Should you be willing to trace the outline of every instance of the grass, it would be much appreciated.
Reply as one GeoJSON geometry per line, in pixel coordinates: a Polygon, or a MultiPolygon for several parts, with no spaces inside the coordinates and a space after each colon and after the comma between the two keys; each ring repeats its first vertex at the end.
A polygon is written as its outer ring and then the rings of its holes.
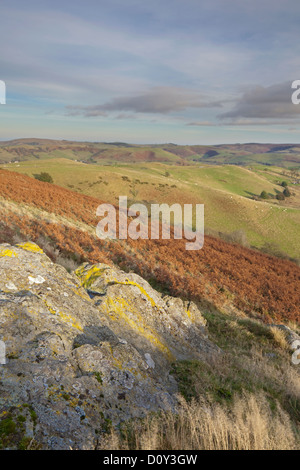
{"type": "Polygon", "coordinates": [[[276,182],[286,178],[275,173],[271,175],[256,167],[252,170],[235,166],[192,165],[188,166],[169,165],[162,163],[138,163],[134,164],[118,163],[111,165],[89,165],[64,159],[20,162],[16,164],[3,165],[10,169],[31,176],[37,173],[46,172],[52,176],[54,183],[83,194],[94,196],[111,203],[118,203],[119,195],[127,195],[129,202],[160,203],[205,203],[205,225],[207,229],[228,233],[243,230],[247,237],[249,244],[260,249],[267,245],[275,252],[282,252],[293,258],[300,258],[299,226],[300,222],[300,192],[298,188],[292,188],[296,195],[280,205],[275,199],[264,202],[252,200],[252,195],[259,195],[263,189],[274,195],[283,188],[276,182]]]}
{"type": "Polygon", "coordinates": [[[271,327],[270,329],[275,342],[279,345],[278,346],[284,350],[288,349],[288,345],[285,333],[284,331],[279,329],[275,327],[271,327]]]}
{"type": "Polygon", "coordinates": [[[120,435],[114,431],[100,443],[100,449],[111,450],[244,450],[297,450],[299,441],[288,416],[277,403],[272,409],[268,401],[263,394],[245,394],[241,396],[236,396],[231,406],[222,406],[216,403],[212,403],[204,399],[194,400],[188,404],[181,398],[177,414],[166,412],[154,417],[147,417],[143,423],[135,422],[123,427],[120,435]]]}
{"type": "Polygon", "coordinates": [[[184,164],[191,162],[203,162],[221,165],[226,164],[242,165],[253,164],[276,165],[287,168],[300,167],[300,146],[281,146],[269,144],[245,144],[206,146],[208,145],[176,145],[172,144],[152,145],[140,145],[118,142],[107,143],[95,142],[78,142],[62,140],[36,139],[21,139],[0,143],[0,161],[6,162],[28,160],[33,157],[37,160],[42,160],[61,157],[93,163],[101,161],[106,163],[117,162],[140,162],[155,161],[184,164]]]}
{"type": "Polygon", "coordinates": [[[102,449],[173,450],[258,450],[295,449],[300,447],[300,398],[300,377],[299,370],[291,364],[290,352],[286,348],[273,329],[253,319],[230,316],[217,312],[204,314],[208,324],[209,338],[223,348],[223,353],[217,357],[209,357],[202,361],[179,361],[173,364],[172,373],[179,385],[179,401],[176,413],[165,412],[147,416],[144,420],[135,420],[121,425],[120,429],[111,431],[100,443],[102,449]]]}
{"type": "Polygon", "coordinates": [[[35,440],[27,435],[28,425],[35,427],[37,424],[37,415],[31,405],[24,404],[20,407],[16,407],[12,406],[8,412],[3,412],[0,417],[0,450],[5,449],[13,449],[17,448],[19,450],[37,450],[41,448],[35,440]],[[18,413],[22,410],[22,414],[18,413]]]}

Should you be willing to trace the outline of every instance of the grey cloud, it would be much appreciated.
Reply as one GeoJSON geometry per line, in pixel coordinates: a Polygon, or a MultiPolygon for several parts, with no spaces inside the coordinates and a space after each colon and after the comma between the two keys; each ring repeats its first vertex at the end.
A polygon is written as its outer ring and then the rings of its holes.
{"type": "Polygon", "coordinates": [[[117,115],[114,118],[114,119],[119,120],[125,120],[123,119],[130,120],[137,119],[137,116],[134,114],[125,113],[121,113],[117,115]]]}
{"type": "Polygon", "coordinates": [[[207,127],[215,126],[216,124],[212,122],[206,121],[193,121],[195,122],[190,122],[186,123],[186,126],[190,126],[207,127]]]}
{"type": "Polygon", "coordinates": [[[296,106],[292,103],[291,99],[293,91],[291,88],[292,81],[273,85],[266,87],[260,86],[252,87],[241,96],[232,110],[221,114],[218,117],[224,120],[230,119],[234,121],[241,118],[254,119],[274,119],[274,121],[278,119],[289,119],[299,117],[300,113],[300,106],[296,106]]]}
{"type": "Polygon", "coordinates": [[[139,95],[128,97],[119,97],[101,105],[81,107],[83,106],[68,106],[67,108],[74,114],[89,116],[102,116],[108,112],[120,111],[125,112],[160,114],[166,114],[172,112],[178,112],[186,110],[188,108],[218,108],[222,107],[222,103],[215,101],[208,101],[202,96],[199,93],[176,87],[155,87],[146,92],[139,95]]]}
{"type": "Polygon", "coordinates": [[[78,116],[83,115],[86,117],[97,117],[101,116],[103,117],[107,116],[107,112],[103,111],[102,111],[96,107],[91,107],[73,106],[69,105],[71,106],[66,106],[67,112],[67,116],[78,116]]]}

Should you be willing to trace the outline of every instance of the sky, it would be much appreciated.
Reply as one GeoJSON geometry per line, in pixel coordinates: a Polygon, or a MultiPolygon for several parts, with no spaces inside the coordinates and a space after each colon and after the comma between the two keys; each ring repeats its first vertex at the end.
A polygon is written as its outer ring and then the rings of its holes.
{"type": "Polygon", "coordinates": [[[6,104],[0,104],[0,140],[29,137],[107,142],[196,144],[212,144],[248,142],[300,143],[300,106],[292,103],[292,82],[300,79],[300,0],[150,0],[72,0],[22,0],[1,0],[0,59],[0,79],[6,84],[6,104]]]}

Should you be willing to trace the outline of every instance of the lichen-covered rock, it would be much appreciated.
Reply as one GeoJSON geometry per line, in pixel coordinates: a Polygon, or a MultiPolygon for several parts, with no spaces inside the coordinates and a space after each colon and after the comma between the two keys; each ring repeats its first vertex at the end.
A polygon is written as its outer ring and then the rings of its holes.
{"type": "Polygon", "coordinates": [[[116,334],[132,344],[145,357],[146,353],[153,369],[158,368],[161,377],[167,369],[167,363],[171,361],[189,359],[193,357],[199,357],[216,352],[216,348],[207,338],[205,327],[205,321],[197,307],[193,302],[184,302],[180,299],[167,296],[163,296],[156,291],[141,277],[133,273],[126,273],[120,270],[103,264],[93,265],[85,264],[76,271],[81,283],[94,299],[100,313],[106,317],[110,327],[116,334]]]}
{"type": "Polygon", "coordinates": [[[218,349],[208,341],[205,332],[205,322],[196,306],[170,297],[163,297],[151,288],[149,284],[137,275],[129,274],[105,265],[84,265],[71,275],[62,267],[51,262],[38,246],[32,243],[15,246],[0,245],[0,339],[6,345],[6,365],[0,365],[0,447],[7,448],[80,449],[93,449],[109,426],[134,417],[142,416],[149,411],[172,409],[176,406],[176,382],[169,373],[172,362],[178,359],[190,359],[216,353],[218,349]]]}

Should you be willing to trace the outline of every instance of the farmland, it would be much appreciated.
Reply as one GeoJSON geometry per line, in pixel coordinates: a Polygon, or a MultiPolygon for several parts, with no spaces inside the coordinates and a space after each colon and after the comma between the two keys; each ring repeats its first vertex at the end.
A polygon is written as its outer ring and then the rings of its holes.
{"type": "Polygon", "coordinates": [[[31,176],[44,172],[51,174],[55,184],[79,193],[112,203],[117,204],[119,195],[127,195],[130,201],[149,203],[153,202],[205,204],[205,225],[208,233],[216,235],[220,232],[228,234],[238,231],[244,232],[250,245],[260,249],[265,248],[274,253],[283,253],[293,258],[300,258],[299,226],[300,222],[300,189],[298,185],[292,185],[293,178],[287,176],[284,169],[276,167],[266,167],[258,165],[251,167],[240,167],[232,165],[219,166],[204,164],[176,165],[157,162],[129,163],[112,162],[105,164],[87,164],[65,159],[33,160],[2,165],[3,168],[31,176]],[[287,180],[293,193],[292,197],[279,203],[274,196],[283,189],[280,185],[282,180],[287,180]],[[252,199],[258,196],[264,190],[274,198],[266,201],[252,199]]]}

